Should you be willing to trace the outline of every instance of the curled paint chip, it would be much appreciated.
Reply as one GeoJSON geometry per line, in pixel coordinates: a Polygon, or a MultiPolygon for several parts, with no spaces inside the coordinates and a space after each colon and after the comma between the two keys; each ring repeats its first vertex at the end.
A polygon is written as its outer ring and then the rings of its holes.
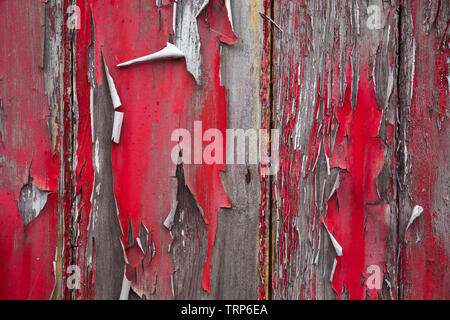
{"type": "Polygon", "coordinates": [[[170,212],[168,216],[164,222],[165,223],[163,223],[166,228],[170,230],[172,228],[174,221],[175,214],[177,206],[177,204],[170,212]]]}
{"type": "Polygon", "coordinates": [[[105,61],[104,64],[106,75],[107,80],[110,93],[114,108],[115,109],[116,109],[123,105],[122,104],[115,85],[114,81],[109,72],[109,69],[105,61]]]}
{"type": "Polygon", "coordinates": [[[116,144],[120,143],[121,130],[123,122],[124,114],[125,113],[119,112],[115,112],[114,114],[113,131],[112,135],[112,139],[116,144]]]}
{"type": "Polygon", "coordinates": [[[197,18],[206,7],[209,3],[211,1],[207,0],[202,4],[202,5],[199,10],[197,14],[196,15],[197,18]]]}
{"type": "Polygon", "coordinates": [[[340,177],[339,172],[336,177],[335,181],[331,190],[328,197],[327,201],[329,201],[334,194],[339,188],[340,184],[340,177]]]}
{"type": "Polygon", "coordinates": [[[183,58],[185,57],[184,53],[180,50],[174,45],[168,42],[165,48],[155,53],[148,55],[119,64],[118,67],[124,67],[132,65],[138,63],[158,60],[165,59],[176,59],[183,58]]]}
{"type": "Polygon", "coordinates": [[[333,281],[334,275],[336,269],[337,263],[337,259],[334,259],[334,261],[332,269],[330,276],[330,283],[334,282],[333,281]]]}
{"type": "Polygon", "coordinates": [[[328,229],[324,222],[322,222],[327,232],[334,247],[336,252],[337,256],[343,256],[343,250],[339,243],[337,241],[328,229]]]}
{"type": "Polygon", "coordinates": [[[228,17],[229,20],[233,31],[234,31],[233,21],[232,14],[231,5],[231,1],[229,0],[225,0],[225,4],[227,9],[228,17]]]}
{"type": "Polygon", "coordinates": [[[90,89],[90,111],[91,129],[92,143],[94,143],[94,88],[91,84],[90,89]]]}
{"type": "Polygon", "coordinates": [[[406,232],[417,218],[421,215],[424,210],[423,207],[416,205],[413,209],[412,214],[405,231],[406,232]]]}
{"type": "Polygon", "coordinates": [[[129,264],[129,262],[128,258],[126,254],[125,248],[122,242],[120,240],[120,242],[122,249],[124,257],[125,264],[129,264]]]}
{"type": "Polygon", "coordinates": [[[120,296],[119,300],[128,300],[130,290],[131,286],[131,281],[128,280],[126,276],[126,268],[124,271],[124,275],[122,285],[120,296]]]}
{"type": "Polygon", "coordinates": [[[147,255],[148,249],[148,234],[149,234],[148,230],[142,222],[141,223],[141,224],[139,236],[136,240],[138,244],[139,247],[145,256],[147,255]]]}
{"type": "Polygon", "coordinates": [[[156,253],[156,250],[155,245],[153,239],[153,233],[151,233],[150,236],[150,245],[149,243],[150,255],[149,264],[150,266],[156,253]]]}
{"type": "Polygon", "coordinates": [[[38,217],[41,212],[45,206],[47,202],[50,191],[42,191],[32,183],[32,179],[30,176],[29,182],[22,187],[18,201],[18,205],[22,220],[25,226],[38,217]]]}

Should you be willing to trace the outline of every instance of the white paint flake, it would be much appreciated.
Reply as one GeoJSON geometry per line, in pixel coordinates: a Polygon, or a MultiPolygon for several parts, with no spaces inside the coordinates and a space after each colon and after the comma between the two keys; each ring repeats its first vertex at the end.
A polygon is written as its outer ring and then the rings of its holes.
{"type": "Polygon", "coordinates": [[[166,228],[170,230],[172,227],[174,222],[175,212],[176,214],[176,209],[178,204],[176,204],[170,212],[168,216],[164,222],[165,223],[163,223],[166,228]]]}
{"type": "Polygon", "coordinates": [[[94,143],[94,106],[94,88],[92,85],[90,88],[90,111],[91,125],[91,129],[92,143],[94,143]]]}
{"type": "Polygon", "coordinates": [[[328,229],[324,222],[322,222],[327,232],[334,247],[336,252],[337,256],[343,256],[343,250],[339,243],[337,241],[328,229]]]}
{"type": "Polygon", "coordinates": [[[131,281],[128,280],[126,276],[126,268],[124,271],[124,275],[122,285],[120,296],[119,300],[128,300],[130,290],[131,286],[131,281]]]}
{"type": "Polygon", "coordinates": [[[225,0],[225,4],[227,9],[228,17],[229,20],[233,31],[234,31],[233,21],[232,14],[231,4],[231,0],[225,0]]]}
{"type": "Polygon", "coordinates": [[[116,109],[123,105],[122,104],[119,96],[113,79],[110,74],[108,66],[107,67],[106,62],[104,62],[105,69],[106,75],[107,80],[110,93],[114,108],[115,109],[116,109]]]}
{"type": "Polygon", "coordinates": [[[165,48],[155,53],[150,54],[143,57],[142,57],[125,62],[117,65],[119,67],[124,67],[139,63],[158,60],[165,59],[177,59],[184,58],[185,54],[176,46],[168,42],[165,48]]]}
{"type": "Polygon", "coordinates": [[[330,277],[330,283],[332,283],[334,276],[335,271],[337,264],[337,259],[334,259],[334,261],[330,277]]]}
{"type": "Polygon", "coordinates": [[[421,215],[424,210],[423,207],[416,205],[413,209],[412,214],[411,216],[405,232],[406,232],[417,218],[421,215]]]}
{"type": "Polygon", "coordinates": [[[197,18],[209,3],[210,0],[206,0],[201,7],[196,15],[196,19],[197,18]]]}
{"type": "Polygon", "coordinates": [[[113,129],[112,136],[112,141],[117,144],[121,143],[120,142],[121,130],[123,122],[124,117],[124,113],[120,112],[115,112],[114,115],[113,129]]]}
{"type": "Polygon", "coordinates": [[[99,141],[97,137],[95,144],[94,160],[94,164],[96,172],[99,173],[100,171],[100,167],[99,150],[99,141]]]}

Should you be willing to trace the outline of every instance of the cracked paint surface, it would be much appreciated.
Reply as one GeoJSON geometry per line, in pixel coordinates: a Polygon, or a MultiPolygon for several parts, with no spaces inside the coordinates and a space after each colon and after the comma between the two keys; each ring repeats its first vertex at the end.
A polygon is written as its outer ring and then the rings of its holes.
{"type": "MultiPolygon", "coordinates": [[[[186,59],[152,61],[121,68],[112,67],[122,62],[157,51],[173,37],[171,6],[154,7],[150,3],[142,7],[138,4],[126,5],[119,2],[111,5],[97,1],[82,4],[83,18],[90,22],[89,8],[92,8],[93,26],[92,34],[86,30],[77,31],[77,57],[87,59],[86,45],[91,44],[90,61],[94,61],[95,87],[104,84],[102,74],[98,72],[102,54],[121,101],[124,118],[119,144],[112,146],[112,157],[114,188],[120,224],[123,230],[122,241],[128,261],[126,268],[126,278],[131,281],[131,289],[141,298],[152,299],[173,298],[172,277],[177,277],[176,268],[183,268],[173,264],[169,252],[172,239],[163,222],[175,203],[177,194],[177,181],[173,178],[176,166],[170,162],[170,152],[173,147],[170,143],[171,132],[179,127],[189,128],[195,120],[202,120],[205,128],[226,128],[226,104],[224,88],[219,85],[220,41],[232,44],[236,40],[230,27],[225,8],[214,0],[197,18],[198,29],[201,36],[202,70],[202,86],[198,87],[193,77],[186,69],[186,59]],[[146,226],[154,247],[153,255],[148,254],[150,243],[142,240],[142,225],[146,226]],[[116,41],[117,33],[122,35],[121,41],[116,41]],[[140,247],[138,242],[126,239],[139,239],[140,247]],[[158,25],[151,21],[159,21],[158,25]],[[91,38],[95,36],[95,43],[91,38]]],[[[198,295],[210,289],[210,259],[219,208],[229,206],[229,201],[223,189],[219,174],[223,166],[204,166],[186,165],[186,183],[204,213],[207,224],[207,237],[204,244],[206,252],[202,267],[202,283],[195,288],[198,295]]],[[[83,108],[86,108],[89,90],[86,84],[86,63],[79,59],[77,86],[78,102],[81,108],[80,99],[84,99],[83,108]]],[[[84,171],[89,160],[81,146],[92,149],[87,138],[78,141],[78,153],[86,159],[86,163],[77,160],[84,171]]],[[[87,192],[92,189],[92,168],[87,172],[82,172],[79,181],[86,185],[87,192]]],[[[80,206],[89,208],[88,195],[84,189],[80,206]]],[[[80,117],[80,125],[88,125],[87,118],[80,117]]],[[[95,167],[95,143],[94,150],[88,152],[94,155],[94,163],[88,165],[95,167]]],[[[94,118],[94,127],[101,121],[94,118]]],[[[97,105],[94,98],[94,113],[97,105]]],[[[90,213],[89,219],[96,218],[90,213]]],[[[97,269],[96,273],[104,272],[97,269]]]]}
{"type": "Polygon", "coordinates": [[[388,142],[388,129],[394,122],[395,103],[392,99],[393,82],[390,74],[395,65],[396,34],[391,31],[396,22],[395,8],[385,3],[388,25],[382,30],[369,31],[363,24],[367,17],[365,5],[358,1],[325,3],[321,1],[306,1],[302,4],[281,0],[275,6],[275,21],[284,33],[280,36],[274,35],[274,124],[283,131],[280,149],[280,173],[275,181],[274,263],[272,279],[274,297],[278,299],[361,299],[389,295],[382,287],[371,291],[364,284],[367,268],[375,264],[381,266],[387,278],[395,276],[395,248],[393,241],[396,226],[390,209],[395,207],[394,200],[382,190],[379,180],[389,183],[393,175],[389,165],[393,156],[393,145],[388,142]]]}
{"type": "Polygon", "coordinates": [[[450,84],[449,3],[441,0],[369,1],[382,8],[385,21],[381,28],[369,29],[368,1],[357,0],[339,1],[306,0],[300,1],[163,0],[151,1],[61,0],[23,1],[3,0],[0,9],[0,131],[0,299],[196,299],[246,297],[265,299],[448,299],[449,149],[448,105],[450,84]],[[202,121],[202,133],[212,127],[224,132],[229,125],[280,130],[280,170],[276,176],[265,176],[263,168],[171,163],[171,132],[182,127],[194,133],[195,121],[202,121]],[[69,266],[81,267],[81,289],[70,289],[67,285],[69,266]],[[76,5],[80,27],[72,30],[66,20],[73,12],[71,5],[76,5]]]}

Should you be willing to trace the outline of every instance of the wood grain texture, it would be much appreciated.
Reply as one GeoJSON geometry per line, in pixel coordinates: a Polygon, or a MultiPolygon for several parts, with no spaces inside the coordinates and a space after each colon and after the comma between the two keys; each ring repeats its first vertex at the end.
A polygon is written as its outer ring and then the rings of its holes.
{"type": "MultiPolygon", "coordinates": [[[[190,11],[175,19],[175,31],[172,24],[174,11],[172,2],[159,4],[135,2],[131,5],[125,1],[112,4],[95,1],[77,1],[82,12],[82,28],[76,32],[77,86],[79,127],[89,130],[87,124],[91,120],[94,131],[92,142],[80,130],[77,139],[78,157],[85,159],[77,163],[77,185],[84,188],[78,205],[81,215],[80,234],[78,244],[78,262],[85,276],[84,287],[79,298],[117,298],[122,282],[118,281],[121,265],[126,268],[125,277],[131,284],[132,295],[144,299],[167,299],[206,298],[210,287],[210,275],[212,248],[215,238],[218,209],[230,205],[218,173],[226,167],[219,164],[210,166],[184,163],[183,184],[171,159],[171,152],[178,144],[170,138],[175,129],[184,128],[194,132],[194,121],[202,121],[204,131],[213,127],[226,131],[226,106],[225,89],[220,84],[220,42],[234,44],[235,37],[231,30],[224,5],[214,0],[194,19],[191,15],[198,12],[190,11]],[[163,60],[135,65],[122,69],[116,68],[119,63],[158,51],[174,38],[176,25],[186,23],[198,29],[201,43],[195,43],[202,55],[202,61],[193,61],[202,67],[201,85],[197,84],[187,67],[196,56],[191,56],[187,59],[163,60]],[[118,111],[125,112],[120,143],[112,145],[108,142],[112,128],[112,103],[104,96],[108,93],[103,61],[108,68],[123,104],[118,111]],[[169,231],[163,223],[173,208],[178,219],[169,231]],[[121,251],[115,239],[120,235],[120,226],[123,233],[121,239],[125,253],[121,251]],[[90,226],[89,239],[84,234],[86,220],[90,226]],[[87,114],[87,102],[93,97],[92,110],[87,114]],[[112,219],[119,214],[119,231],[112,219]],[[92,208],[89,212],[91,200],[86,195],[92,194],[92,208]],[[183,210],[185,219],[179,224],[183,210]],[[118,33],[123,37],[117,42],[118,33]],[[204,219],[203,226],[198,217],[204,219]]],[[[183,32],[176,37],[187,37],[190,33],[183,32]]]]}
{"type": "Polygon", "coordinates": [[[40,1],[30,1],[25,4],[15,1],[0,1],[0,98],[1,102],[0,181],[0,266],[0,299],[49,299],[57,279],[53,265],[59,239],[61,222],[60,218],[61,208],[61,182],[64,178],[60,175],[62,148],[61,140],[63,96],[64,88],[62,80],[64,67],[63,49],[54,37],[62,35],[58,24],[62,7],[51,1],[46,4],[40,1]],[[51,191],[45,204],[37,217],[25,226],[19,210],[19,198],[22,188],[31,181],[34,186],[40,190],[51,191]],[[50,42],[49,36],[56,41],[50,42]]]}
{"type": "Polygon", "coordinates": [[[399,285],[399,296],[404,299],[448,299],[450,294],[448,277],[449,265],[449,188],[450,184],[449,169],[449,73],[450,50],[449,43],[450,5],[448,1],[412,1],[403,1],[402,8],[400,58],[401,65],[399,83],[400,113],[399,136],[399,161],[401,169],[399,177],[400,190],[399,197],[399,227],[401,239],[401,276],[399,285]],[[424,211],[407,229],[414,206],[421,206],[424,211]]]}
{"type": "MultiPolygon", "coordinates": [[[[210,298],[221,299],[257,299],[257,287],[261,276],[257,269],[258,248],[259,212],[258,207],[261,191],[258,165],[242,165],[227,165],[225,170],[221,176],[231,203],[231,209],[221,209],[218,217],[216,241],[213,248],[212,267],[212,290],[210,298]]],[[[237,43],[231,46],[225,44],[221,48],[221,83],[226,87],[227,101],[227,129],[260,129],[260,114],[261,110],[259,77],[261,62],[262,33],[261,28],[263,22],[258,13],[262,10],[262,1],[258,0],[250,1],[232,1],[232,10],[234,31],[238,39],[237,43]]],[[[246,148],[246,160],[250,149],[246,148]]]]}
{"type": "Polygon", "coordinates": [[[116,0],[1,0],[0,5],[0,281],[0,299],[153,299],[274,299],[278,300],[367,299],[449,299],[449,178],[450,3],[446,0],[242,0],[160,0],[138,1],[116,0]],[[227,129],[270,131],[267,146],[262,140],[259,147],[278,160],[279,171],[269,176],[264,163],[250,164],[249,138],[245,150],[228,150],[227,129]],[[222,134],[223,142],[214,153],[245,153],[246,164],[206,163],[203,152],[212,141],[203,136],[210,128],[222,134]],[[120,67],[121,63],[160,51],[171,42],[183,55],[120,67]],[[112,141],[115,111],[124,115],[119,144],[112,141]],[[74,266],[80,271],[79,287],[69,287],[74,266]],[[187,136],[173,138],[177,129],[186,129],[187,136]],[[119,96],[122,105],[113,102],[114,93],[119,96]]]}
{"type": "Polygon", "coordinates": [[[384,27],[372,30],[366,26],[368,1],[312,1],[275,1],[275,21],[284,32],[273,37],[274,83],[273,98],[275,127],[281,130],[280,155],[280,173],[274,181],[274,220],[273,294],[275,299],[335,299],[394,298],[397,273],[396,262],[397,218],[393,161],[395,144],[393,138],[395,132],[397,51],[398,35],[398,16],[395,2],[373,1],[385,12],[386,20],[384,27]],[[369,276],[367,268],[376,264],[382,271],[382,287],[370,291],[365,283],[369,276]]]}

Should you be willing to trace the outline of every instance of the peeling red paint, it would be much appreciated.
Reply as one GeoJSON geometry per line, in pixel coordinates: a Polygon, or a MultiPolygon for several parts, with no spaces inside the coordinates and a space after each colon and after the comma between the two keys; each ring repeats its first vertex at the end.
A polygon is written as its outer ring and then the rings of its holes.
{"type": "MultiPolygon", "coordinates": [[[[150,265],[143,270],[139,263],[142,253],[136,252],[135,247],[125,250],[130,263],[127,269],[128,278],[133,281],[132,289],[140,295],[145,295],[147,299],[162,298],[172,298],[171,277],[174,271],[168,250],[172,237],[162,224],[171,209],[176,195],[175,165],[171,161],[170,152],[174,146],[170,141],[171,133],[179,127],[193,129],[193,121],[202,121],[204,129],[215,128],[226,132],[226,107],[225,88],[220,85],[219,72],[220,66],[219,43],[233,44],[236,40],[226,16],[226,9],[217,1],[211,1],[207,8],[208,15],[202,12],[197,19],[200,34],[204,84],[197,88],[193,78],[186,70],[185,59],[153,62],[120,69],[116,67],[118,63],[158,51],[172,36],[172,6],[156,8],[152,5],[141,6],[120,1],[110,5],[96,0],[82,3],[83,20],[82,25],[89,25],[91,8],[93,17],[95,34],[95,77],[97,84],[101,84],[101,52],[104,57],[123,104],[121,108],[125,115],[120,144],[113,146],[114,183],[120,221],[124,232],[122,243],[126,246],[128,222],[131,217],[133,240],[137,237],[141,220],[152,233],[156,249],[156,254],[150,265]]],[[[226,169],[224,165],[207,166],[195,165],[185,165],[186,181],[204,212],[208,230],[208,253],[203,274],[203,288],[208,292],[210,287],[210,259],[216,228],[217,215],[220,207],[229,207],[230,203],[223,189],[218,171],[226,169]]],[[[85,29],[77,32],[77,54],[80,58],[77,62],[78,69],[77,90],[85,116],[80,122],[84,129],[88,129],[89,87],[86,76],[87,48],[90,32],[85,29]]],[[[92,150],[88,135],[79,140],[78,154],[84,159],[88,167],[79,162],[80,171],[84,166],[83,179],[77,182],[86,186],[83,192],[83,202],[87,205],[83,210],[89,210],[88,196],[92,187],[92,150]]]]}
{"type": "MultiPolygon", "coordinates": [[[[347,172],[342,174],[340,186],[338,191],[339,207],[339,213],[327,212],[327,224],[336,231],[336,236],[344,249],[344,257],[339,257],[333,284],[334,289],[340,294],[344,286],[350,293],[350,299],[361,299],[365,297],[364,290],[360,284],[360,274],[364,271],[367,259],[374,250],[384,250],[384,238],[376,239],[372,242],[366,242],[368,250],[364,246],[356,245],[365,243],[364,234],[364,218],[371,213],[384,218],[384,209],[375,211],[375,207],[371,207],[380,200],[377,193],[376,180],[383,165],[383,158],[384,154],[378,134],[378,129],[381,118],[381,112],[378,107],[373,85],[367,82],[369,70],[367,66],[362,68],[358,90],[358,102],[351,118],[346,117],[344,113],[351,114],[352,110],[350,99],[345,99],[343,106],[337,117],[340,124],[336,145],[347,144],[344,149],[348,151],[344,156],[347,160],[347,172]]],[[[349,75],[347,90],[351,91],[351,79],[349,75]]],[[[369,234],[376,230],[368,230],[369,234]]]]}
{"type": "MultiPolygon", "coordinates": [[[[449,145],[448,140],[449,65],[450,57],[448,3],[413,0],[383,3],[387,25],[381,30],[368,30],[362,21],[367,17],[360,1],[328,3],[306,0],[299,2],[262,0],[263,29],[261,39],[260,79],[261,129],[281,129],[279,174],[269,177],[260,172],[259,234],[255,240],[257,284],[255,296],[260,299],[448,299],[448,170],[449,145]],[[380,287],[370,287],[373,266],[381,271],[380,287]],[[407,224],[413,207],[423,207],[423,213],[407,224]]],[[[221,83],[221,46],[237,43],[224,0],[211,0],[196,18],[200,39],[201,77],[195,79],[187,69],[187,59],[153,61],[118,69],[117,64],[158,51],[175,40],[173,0],[142,2],[94,0],[61,1],[27,1],[25,6],[12,0],[0,1],[2,53],[0,57],[0,239],[0,299],[95,299],[98,281],[106,274],[98,265],[97,253],[102,253],[101,239],[89,239],[88,230],[95,222],[93,202],[98,171],[93,124],[106,123],[112,119],[93,119],[94,94],[109,83],[103,79],[103,67],[107,65],[123,105],[118,110],[125,115],[119,143],[107,150],[113,174],[114,195],[123,232],[121,240],[125,257],[117,256],[117,264],[126,260],[125,274],[133,292],[143,299],[177,299],[172,282],[179,267],[169,251],[173,234],[163,225],[168,213],[178,208],[176,166],[171,160],[171,133],[182,127],[194,133],[194,120],[202,123],[201,135],[210,128],[227,131],[227,94],[221,83]],[[18,202],[21,189],[32,185],[41,190],[49,190],[48,199],[38,215],[24,227],[18,202]],[[69,290],[65,284],[69,265],[81,266],[81,290],[69,290]],[[78,5],[81,27],[70,31],[65,20],[69,3],[78,5]]],[[[203,264],[201,287],[206,298],[215,291],[213,255],[219,209],[232,207],[220,175],[226,165],[183,164],[184,178],[198,205],[207,229],[206,258],[203,264]]],[[[200,217],[196,225],[204,225],[200,217]]]]}
{"type": "Polygon", "coordinates": [[[46,299],[50,297],[55,279],[53,268],[57,238],[58,212],[58,186],[59,164],[58,154],[53,156],[48,124],[49,105],[44,86],[43,56],[44,48],[44,4],[38,1],[31,2],[26,6],[14,0],[0,2],[0,18],[2,25],[0,32],[1,45],[0,64],[0,96],[4,110],[3,121],[3,131],[0,146],[0,229],[0,255],[2,263],[0,265],[0,299],[46,299]],[[55,192],[49,195],[47,203],[38,217],[25,228],[20,215],[18,205],[19,193],[23,185],[27,183],[31,163],[31,174],[37,187],[42,190],[51,190],[55,192]],[[21,28],[17,28],[17,21],[21,21],[21,28]]]}

